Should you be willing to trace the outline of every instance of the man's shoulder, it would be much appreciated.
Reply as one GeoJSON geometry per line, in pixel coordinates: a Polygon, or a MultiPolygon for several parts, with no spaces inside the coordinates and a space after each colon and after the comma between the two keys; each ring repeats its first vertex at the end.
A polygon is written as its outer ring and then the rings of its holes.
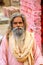
{"type": "Polygon", "coordinates": [[[34,37],[34,32],[26,31],[27,36],[31,36],[34,37]]]}
{"type": "Polygon", "coordinates": [[[28,31],[25,32],[28,34],[34,35],[34,32],[28,31]]]}
{"type": "Polygon", "coordinates": [[[2,39],[1,43],[4,43],[4,45],[7,41],[7,36],[5,34],[2,39]]]}

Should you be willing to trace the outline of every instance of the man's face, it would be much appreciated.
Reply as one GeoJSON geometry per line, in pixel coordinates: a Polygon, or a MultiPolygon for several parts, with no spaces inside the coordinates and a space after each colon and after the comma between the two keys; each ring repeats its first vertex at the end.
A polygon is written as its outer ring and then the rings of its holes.
{"type": "Polygon", "coordinates": [[[18,27],[23,27],[24,25],[21,17],[16,17],[15,19],[14,17],[13,24],[13,28],[18,27]]]}
{"type": "Polygon", "coordinates": [[[18,36],[22,35],[22,34],[24,30],[24,24],[21,17],[16,17],[15,19],[14,17],[13,24],[13,32],[16,33],[14,34],[18,36]]]}

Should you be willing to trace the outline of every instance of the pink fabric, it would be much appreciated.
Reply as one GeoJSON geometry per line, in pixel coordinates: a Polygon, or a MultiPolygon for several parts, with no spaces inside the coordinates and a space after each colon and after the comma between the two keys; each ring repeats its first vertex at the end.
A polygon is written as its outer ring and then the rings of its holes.
{"type": "MultiPolygon", "coordinates": [[[[14,57],[9,48],[6,38],[6,36],[5,36],[2,41],[0,49],[0,65],[23,65],[23,63],[18,62],[16,58],[14,57]],[[8,48],[8,49],[7,50],[7,48],[8,48]]],[[[36,45],[36,47],[34,47],[34,51],[35,59],[35,65],[39,65],[40,62],[40,64],[43,63],[42,61],[41,63],[42,59],[42,57],[39,49],[36,45]],[[35,48],[36,48],[36,49],[35,50],[35,48]]]]}

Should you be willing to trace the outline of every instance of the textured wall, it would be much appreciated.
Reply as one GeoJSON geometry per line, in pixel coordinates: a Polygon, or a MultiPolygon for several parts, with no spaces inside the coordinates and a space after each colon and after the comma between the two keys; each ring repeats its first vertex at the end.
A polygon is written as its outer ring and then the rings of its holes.
{"type": "Polygon", "coordinates": [[[10,0],[3,0],[5,4],[5,6],[9,6],[10,4],[10,0]]]}
{"type": "Polygon", "coordinates": [[[27,22],[28,22],[28,31],[31,27],[35,33],[35,36],[36,42],[41,49],[41,7],[40,3],[41,5],[41,0],[20,0],[20,9],[21,13],[25,14],[27,22]]]}

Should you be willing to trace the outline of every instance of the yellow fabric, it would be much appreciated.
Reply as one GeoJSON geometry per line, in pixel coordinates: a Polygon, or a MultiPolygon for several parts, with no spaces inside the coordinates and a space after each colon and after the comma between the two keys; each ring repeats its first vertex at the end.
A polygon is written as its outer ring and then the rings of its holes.
{"type": "Polygon", "coordinates": [[[9,46],[13,55],[16,57],[19,62],[23,62],[24,64],[25,65],[34,65],[34,60],[32,50],[34,42],[34,37],[33,33],[30,33],[26,31],[26,34],[25,41],[24,45],[22,49],[22,52],[20,54],[18,46],[14,45],[16,44],[15,41],[15,40],[12,34],[9,36],[9,46]]]}

